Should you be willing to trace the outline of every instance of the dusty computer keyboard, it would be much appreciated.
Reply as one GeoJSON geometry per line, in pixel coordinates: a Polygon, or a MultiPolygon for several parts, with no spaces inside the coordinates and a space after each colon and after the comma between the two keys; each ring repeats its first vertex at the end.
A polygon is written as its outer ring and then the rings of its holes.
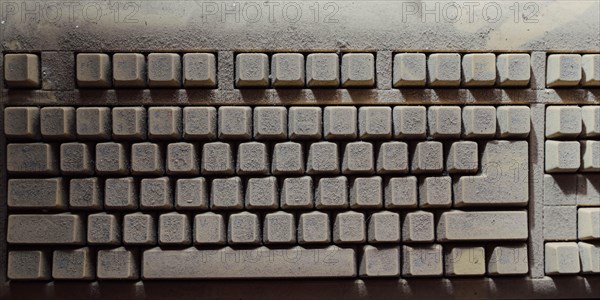
{"type": "Polygon", "coordinates": [[[64,6],[20,1],[3,3],[0,86],[2,108],[0,211],[0,299],[56,299],[239,298],[244,299],[321,298],[600,298],[600,38],[599,3],[535,2],[496,3],[502,23],[483,19],[448,26],[447,5],[464,10],[465,4],[375,1],[306,3],[286,1],[270,3],[218,1],[81,3],[80,19],[48,14],[64,6]],[[283,18],[254,15],[279,10],[281,5],[283,18]],[[528,14],[533,7],[540,12],[521,20],[515,9],[528,14]],[[291,8],[305,13],[294,22],[291,8]],[[44,27],[32,27],[32,13],[44,27]],[[91,9],[103,10],[92,23],[91,9]],[[568,25],[551,27],[549,23],[565,21],[568,25]]]}

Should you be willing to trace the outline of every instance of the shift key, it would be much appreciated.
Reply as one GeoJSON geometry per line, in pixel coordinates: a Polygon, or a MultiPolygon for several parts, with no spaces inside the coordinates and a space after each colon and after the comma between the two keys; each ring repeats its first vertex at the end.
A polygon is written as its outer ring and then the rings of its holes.
{"type": "Polygon", "coordinates": [[[64,245],[81,245],[85,243],[85,230],[81,216],[64,213],[66,214],[44,215],[26,214],[8,215],[7,242],[11,244],[41,244],[64,245]]]}
{"type": "Polygon", "coordinates": [[[484,240],[526,240],[528,236],[527,215],[527,211],[459,211],[455,210],[442,213],[437,226],[437,235],[438,241],[466,241],[471,240],[475,241],[484,240]]]}

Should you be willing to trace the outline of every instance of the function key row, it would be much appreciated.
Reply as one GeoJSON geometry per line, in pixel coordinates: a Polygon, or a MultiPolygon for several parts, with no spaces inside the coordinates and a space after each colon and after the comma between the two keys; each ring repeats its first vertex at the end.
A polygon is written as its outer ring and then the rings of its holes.
{"type": "Polygon", "coordinates": [[[148,139],[152,141],[203,140],[248,141],[253,139],[259,141],[306,140],[350,140],[423,139],[429,137],[435,139],[490,139],[494,138],[525,139],[530,133],[530,109],[526,106],[468,106],[462,108],[458,106],[375,106],[367,107],[341,106],[315,107],[301,106],[288,108],[281,106],[262,107],[234,106],[210,107],[162,107],[80,107],[9,107],[4,110],[5,121],[4,131],[9,140],[81,141],[97,141],[118,140],[141,141],[148,139]]]}

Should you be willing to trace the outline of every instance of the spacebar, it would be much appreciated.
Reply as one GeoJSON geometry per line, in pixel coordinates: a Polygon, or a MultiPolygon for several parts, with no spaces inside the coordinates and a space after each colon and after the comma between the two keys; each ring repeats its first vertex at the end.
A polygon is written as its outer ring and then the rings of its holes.
{"type": "Polygon", "coordinates": [[[149,249],[143,253],[143,279],[200,279],[223,278],[295,278],[318,277],[356,277],[355,254],[354,249],[345,249],[334,246],[321,249],[307,249],[300,247],[295,247],[287,249],[270,249],[263,247],[252,249],[237,250],[227,247],[216,250],[199,250],[195,248],[190,248],[182,250],[163,250],[159,248],[149,249]]]}

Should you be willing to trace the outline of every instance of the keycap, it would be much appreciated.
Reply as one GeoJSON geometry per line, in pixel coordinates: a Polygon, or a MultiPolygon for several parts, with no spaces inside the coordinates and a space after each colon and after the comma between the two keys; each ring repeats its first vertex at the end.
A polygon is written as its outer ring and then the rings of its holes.
{"type": "Polygon", "coordinates": [[[580,141],[581,147],[581,170],[585,172],[600,172],[600,141],[588,140],[584,141],[580,141]]]}
{"type": "Polygon", "coordinates": [[[44,139],[51,140],[76,140],[76,110],[72,107],[43,107],[40,111],[40,132],[44,139]]]}
{"type": "Polygon", "coordinates": [[[263,53],[243,53],[236,55],[236,67],[235,80],[236,86],[241,88],[246,87],[265,88],[269,86],[269,59],[267,55],[263,53]]]}
{"type": "Polygon", "coordinates": [[[218,110],[218,136],[220,140],[250,140],[252,136],[252,110],[250,107],[238,106],[221,106],[218,110]]]}
{"type": "Polygon", "coordinates": [[[6,146],[6,159],[7,157],[6,169],[9,174],[19,174],[23,175],[27,174],[46,175],[58,175],[59,171],[58,165],[58,161],[55,149],[52,144],[38,143],[21,143],[17,144],[13,143],[6,146]]]}
{"type": "Polygon", "coordinates": [[[548,275],[571,274],[579,273],[581,269],[580,264],[578,243],[573,242],[554,242],[550,243],[545,243],[545,273],[548,275]]]}
{"type": "Polygon", "coordinates": [[[291,213],[280,211],[275,212],[267,214],[264,218],[263,233],[263,242],[266,244],[294,244],[296,241],[296,228],[295,224],[294,217],[291,213]]]}
{"type": "Polygon", "coordinates": [[[319,249],[307,249],[300,247],[296,247],[289,249],[277,249],[271,250],[265,247],[260,247],[252,250],[256,255],[257,260],[228,260],[222,261],[220,257],[238,257],[249,250],[235,250],[228,247],[217,250],[200,250],[193,248],[182,250],[164,250],[157,248],[144,251],[142,261],[142,279],[183,279],[212,278],[284,278],[307,277],[354,277],[357,273],[355,262],[355,251],[351,249],[343,249],[335,246],[319,249]],[[328,263],[324,263],[326,257],[334,258],[328,263]],[[318,250],[318,260],[313,259],[318,250]],[[297,259],[288,259],[291,257],[297,257],[297,259]],[[190,261],[197,262],[192,264],[188,263],[190,261]]]}
{"type": "Polygon", "coordinates": [[[434,217],[433,213],[425,211],[415,211],[407,213],[403,216],[402,227],[402,240],[405,242],[433,242],[435,238],[434,233],[435,228],[434,221],[434,217]]]}
{"type": "Polygon", "coordinates": [[[482,144],[483,155],[481,157],[482,174],[474,176],[462,176],[454,185],[453,193],[455,206],[517,205],[522,206],[527,204],[529,200],[529,195],[528,191],[529,183],[528,169],[527,168],[529,160],[529,149],[527,141],[515,141],[495,140],[482,144]],[[506,166],[511,166],[509,172],[506,166]],[[508,186],[512,187],[509,189],[505,188],[508,186]]]}
{"type": "Polygon", "coordinates": [[[408,139],[423,139],[426,137],[427,129],[427,109],[423,106],[396,106],[393,110],[393,133],[395,138],[408,139]]]}
{"type": "Polygon", "coordinates": [[[171,188],[171,179],[168,177],[161,177],[159,178],[145,178],[140,181],[140,208],[143,210],[168,210],[173,208],[173,196],[171,188]]]}
{"type": "Polygon", "coordinates": [[[40,87],[40,58],[35,54],[13,53],[15,54],[8,54],[4,55],[4,79],[8,88],[20,88],[35,89],[40,87]]]}
{"type": "Polygon", "coordinates": [[[368,220],[369,220],[368,229],[368,239],[369,243],[394,243],[400,241],[400,218],[398,213],[387,211],[380,211],[382,212],[373,213],[368,220]]]}
{"type": "Polygon", "coordinates": [[[422,246],[412,246],[404,245],[402,252],[403,256],[402,263],[402,277],[422,277],[441,276],[443,272],[443,267],[442,246],[438,244],[422,246]]]}
{"type": "Polygon", "coordinates": [[[197,150],[195,144],[182,142],[178,143],[172,143],[167,146],[167,158],[166,171],[168,175],[177,175],[179,176],[184,175],[191,176],[198,175],[200,172],[197,150]]]}
{"type": "Polygon", "coordinates": [[[127,177],[123,178],[109,178],[105,180],[104,205],[105,209],[110,210],[133,210],[138,208],[138,191],[136,187],[136,183],[133,177],[127,177]]]}
{"type": "Polygon", "coordinates": [[[399,174],[408,173],[409,168],[408,163],[408,145],[403,142],[387,142],[381,143],[379,148],[376,165],[376,174],[399,174]]]}
{"type": "Polygon", "coordinates": [[[104,193],[103,180],[96,177],[89,178],[74,178],[69,181],[69,208],[73,210],[101,210],[103,207],[104,193]]]}
{"type": "Polygon", "coordinates": [[[322,109],[319,107],[306,107],[303,106],[299,107],[290,107],[289,110],[288,132],[290,140],[319,140],[322,136],[322,109]]]}
{"type": "Polygon", "coordinates": [[[338,244],[355,243],[363,243],[367,240],[365,224],[365,219],[364,214],[352,211],[337,214],[335,220],[333,227],[333,239],[334,243],[338,244]]]}
{"type": "Polygon", "coordinates": [[[313,53],[306,56],[306,82],[308,87],[311,88],[338,87],[340,83],[339,66],[339,58],[337,54],[333,53],[313,53]]]}
{"type": "Polygon", "coordinates": [[[101,280],[138,280],[140,271],[138,264],[137,255],[137,250],[130,250],[123,247],[104,250],[99,250],[97,256],[97,277],[101,280]]]}
{"type": "Polygon", "coordinates": [[[78,87],[83,88],[108,88],[112,85],[110,57],[106,54],[102,53],[79,53],[76,57],[76,78],[78,87]]]}
{"type": "Polygon", "coordinates": [[[278,190],[277,177],[272,177],[256,178],[249,178],[246,185],[245,202],[245,209],[277,209],[279,205],[279,192],[278,190]]]}
{"type": "Polygon", "coordinates": [[[582,132],[582,111],[580,107],[576,106],[549,106],[546,110],[546,138],[575,138],[582,132]]]}
{"type": "Polygon", "coordinates": [[[521,53],[512,53],[508,54],[498,54],[496,61],[499,85],[505,87],[526,87],[529,83],[531,76],[531,60],[529,54],[521,53]]]}
{"type": "Polygon", "coordinates": [[[183,138],[186,140],[212,140],[216,139],[217,133],[217,110],[213,107],[183,107],[183,138]]]}
{"type": "Polygon", "coordinates": [[[124,215],[123,220],[123,245],[155,245],[157,241],[157,231],[156,224],[152,215],[137,212],[135,213],[124,215]]]}
{"type": "Polygon", "coordinates": [[[24,209],[36,209],[65,210],[67,207],[67,196],[64,187],[63,178],[34,179],[25,178],[21,179],[8,179],[8,188],[7,203],[9,208],[24,209]]]}
{"type": "Polygon", "coordinates": [[[545,170],[549,173],[572,172],[576,172],[580,167],[581,162],[580,155],[580,143],[576,141],[546,141],[545,146],[545,170]]]}
{"type": "Polygon", "coordinates": [[[137,53],[115,53],[112,58],[113,64],[112,71],[113,69],[113,83],[116,88],[141,88],[146,86],[146,61],[144,55],[137,53]]]}
{"type": "Polygon", "coordinates": [[[530,108],[526,106],[501,106],[496,109],[497,113],[497,135],[501,138],[524,138],[528,136],[530,131],[530,108]]]}
{"type": "Polygon", "coordinates": [[[242,180],[238,177],[233,177],[229,178],[219,178],[213,179],[211,188],[210,209],[242,209],[244,205],[244,200],[242,188],[242,180]]]}
{"type": "Polygon", "coordinates": [[[597,244],[593,244],[582,242],[577,243],[579,247],[581,266],[581,273],[600,273],[600,248],[597,244]]]}
{"type": "Polygon", "coordinates": [[[40,136],[40,109],[37,107],[7,107],[4,111],[4,133],[8,139],[21,140],[39,140],[40,136]]]}
{"type": "Polygon", "coordinates": [[[315,192],[315,207],[318,209],[341,209],[349,207],[347,185],[348,187],[348,179],[344,176],[338,176],[340,177],[324,178],[319,179],[315,192]]]}
{"type": "Polygon", "coordinates": [[[429,135],[436,139],[459,138],[461,133],[461,109],[457,106],[431,106],[428,110],[429,135]]]}
{"type": "Polygon", "coordinates": [[[211,53],[187,53],[183,55],[183,85],[187,88],[216,88],[217,84],[217,71],[215,55],[211,53]]]}
{"type": "Polygon", "coordinates": [[[577,236],[579,240],[589,240],[600,239],[600,206],[595,208],[579,208],[577,211],[577,226],[578,224],[577,236]]]}
{"type": "Polygon", "coordinates": [[[359,267],[359,275],[362,277],[396,277],[400,275],[400,250],[399,246],[394,247],[365,245],[362,250],[362,254],[359,267]]]}
{"type": "Polygon", "coordinates": [[[600,206],[600,174],[577,174],[577,187],[576,200],[578,206],[600,206]]]}
{"type": "Polygon", "coordinates": [[[373,174],[375,171],[374,152],[372,144],[367,142],[351,142],[346,145],[342,162],[342,174],[373,174]]]}
{"type": "Polygon", "coordinates": [[[121,143],[108,142],[104,143],[100,143],[96,144],[96,151],[95,149],[96,157],[95,161],[96,163],[96,173],[100,175],[127,175],[129,172],[129,156],[126,152],[125,146],[121,143]]]}
{"type": "Polygon", "coordinates": [[[257,140],[283,140],[287,138],[287,111],[285,107],[255,107],[253,115],[254,119],[253,129],[254,127],[254,138],[257,140]]]}
{"type": "Polygon", "coordinates": [[[299,218],[298,225],[298,232],[297,230],[299,244],[308,244],[329,243],[331,240],[331,234],[329,218],[328,214],[322,212],[316,211],[306,213],[302,213],[299,218]]]}
{"type": "Polygon", "coordinates": [[[470,53],[464,55],[462,59],[462,65],[463,85],[470,87],[489,87],[494,85],[496,81],[496,56],[492,53],[470,53]]]}
{"type": "Polygon", "coordinates": [[[463,138],[493,138],[496,133],[496,108],[492,106],[469,106],[462,109],[463,138]]]}
{"type": "Polygon", "coordinates": [[[273,150],[273,158],[271,168],[271,173],[275,175],[300,175],[304,174],[304,163],[302,147],[300,143],[293,142],[275,143],[273,150]]]}
{"type": "Polygon", "coordinates": [[[88,224],[87,229],[87,244],[117,245],[121,244],[121,227],[115,215],[103,213],[93,214],[89,215],[87,220],[88,224]]]}
{"type": "Polygon", "coordinates": [[[581,108],[582,120],[583,124],[582,129],[582,135],[588,137],[596,137],[600,136],[600,106],[595,106],[589,105],[591,106],[582,106],[581,108]]]}
{"type": "Polygon", "coordinates": [[[492,247],[491,254],[487,264],[487,271],[489,275],[523,275],[528,273],[529,269],[527,244],[523,243],[518,243],[516,244],[511,244],[496,246],[492,247]]]}
{"type": "Polygon", "coordinates": [[[271,58],[271,66],[272,86],[276,88],[284,87],[303,87],[305,78],[305,63],[304,56],[299,53],[276,53],[271,58]]]}
{"type": "Polygon", "coordinates": [[[408,176],[406,177],[396,177],[388,179],[385,185],[385,207],[389,209],[400,208],[417,208],[417,181],[416,177],[412,176],[408,176]]]}
{"type": "Polygon", "coordinates": [[[450,207],[452,204],[452,186],[451,188],[452,181],[450,176],[436,176],[434,177],[426,177],[421,180],[419,187],[419,206],[422,208],[435,208],[450,207]]]}
{"type": "Polygon", "coordinates": [[[454,247],[446,248],[444,256],[445,268],[445,276],[484,276],[486,271],[485,258],[485,251],[484,247],[464,247],[456,246],[454,247]]]}
{"type": "Polygon", "coordinates": [[[138,141],[146,139],[147,133],[147,114],[145,109],[141,107],[116,107],[112,109],[112,135],[114,139],[133,140],[138,141]]]}
{"type": "Polygon", "coordinates": [[[144,142],[142,143],[136,143],[131,145],[131,173],[134,175],[150,175],[159,176],[164,174],[165,170],[165,165],[161,146],[153,143],[144,142]]]}
{"type": "Polygon", "coordinates": [[[307,165],[306,170],[307,174],[337,174],[340,172],[340,168],[338,156],[338,144],[330,142],[319,142],[310,144],[309,152],[307,160],[307,165]]]}
{"type": "Polygon", "coordinates": [[[191,230],[190,225],[187,214],[182,214],[175,212],[171,212],[169,213],[159,215],[159,237],[158,241],[160,245],[190,245],[192,240],[191,237],[191,230]]]}
{"type": "Polygon", "coordinates": [[[544,206],[543,211],[543,232],[544,240],[549,241],[556,241],[576,239],[577,237],[577,207],[573,206],[544,206]]]}
{"type": "Polygon", "coordinates": [[[546,85],[549,87],[554,87],[577,86],[581,80],[582,76],[582,64],[581,55],[577,54],[552,54],[547,57],[547,64],[546,85]]]}
{"type": "Polygon", "coordinates": [[[426,55],[422,53],[402,53],[394,55],[393,68],[393,86],[397,88],[404,87],[421,87],[425,86],[426,80],[426,55]]]}
{"type": "Polygon", "coordinates": [[[544,174],[544,206],[565,205],[577,205],[577,176],[573,174],[544,174]]]}
{"type": "Polygon", "coordinates": [[[349,192],[350,207],[354,209],[379,208],[383,207],[382,177],[377,176],[371,177],[359,177],[354,179],[351,185],[349,192]]]}
{"type": "Polygon", "coordinates": [[[255,214],[243,211],[239,213],[233,214],[229,216],[228,233],[228,244],[260,244],[261,240],[260,223],[258,216],[255,214]]]}
{"type": "Polygon", "coordinates": [[[181,59],[178,53],[151,53],[147,56],[148,72],[148,84],[150,88],[177,88],[181,86],[181,76],[182,72],[181,65],[181,59]]]}
{"type": "Polygon", "coordinates": [[[447,211],[442,213],[437,226],[437,237],[438,241],[493,240],[526,240],[528,236],[527,217],[527,212],[523,211],[471,211],[467,212],[461,211],[447,211]]]}
{"type": "MultiPolygon", "coordinates": [[[[240,175],[267,175],[270,171],[269,157],[266,144],[257,142],[247,142],[245,143],[240,143],[238,147],[236,165],[236,172],[240,175]]],[[[292,157],[292,160],[302,159],[302,157],[292,157]]],[[[286,147],[290,149],[295,147],[286,147]]],[[[284,161],[285,157],[283,157],[284,161]]]]}
{"type": "Polygon", "coordinates": [[[148,136],[150,140],[179,140],[182,136],[182,115],[181,108],[177,107],[152,107],[148,109],[148,136]]]}
{"type": "Polygon", "coordinates": [[[60,170],[63,175],[90,175],[94,174],[95,170],[94,158],[91,153],[93,149],[90,144],[73,142],[69,143],[62,143],[60,146],[60,170]]]}
{"type": "Polygon", "coordinates": [[[471,141],[461,141],[459,142],[453,142],[450,147],[446,161],[446,169],[450,174],[459,173],[476,173],[478,170],[478,143],[471,141]]]}
{"type": "Polygon", "coordinates": [[[582,80],[581,82],[583,86],[590,87],[595,87],[600,86],[600,54],[584,54],[581,61],[582,63],[582,80]]]}
{"type": "Polygon", "coordinates": [[[32,245],[37,244],[60,245],[81,245],[85,243],[85,231],[82,218],[78,215],[65,213],[65,214],[42,215],[32,214],[9,215],[7,229],[7,242],[10,244],[28,244],[32,245]]]}
{"type": "Polygon", "coordinates": [[[457,87],[460,85],[461,77],[461,56],[457,53],[435,53],[430,55],[429,56],[427,61],[428,79],[428,85],[434,87],[457,87]]]}
{"type": "Polygon", "coordinates": [[[76,130],[78,139],[93,140],[109,140],[111,136],[111,112],[109,108],[105,107],[81,107],[76,109],[76,130]]]}
{"type": "Polygon", "coordinates": [[[280,205],[282,209],[308,209],[314,207],[313,188],[313,182],[311,177],[308,176],[287,178],[283,181],[283,185],[281,191],[280,205]]]}
{"type": "Polygon", "coordinates": [[[176,180],[175,195],[175,208],[178,210],[197,210],[199,209],[204,210],[208,209],[208,191],[205,178],[201,177],[196,178],[184,178],[176,180]]]}
{"type": "Polygon", "coordinates": [[[46,252],[37,250],[17,250],[8,252],[7,269],[7,277],[11,280],[49,280],[51,275],[51,266],[46,252]]]}
{"type": "Polygon", "coordinates": [[[347,53],[342,56],[341,78],[342,86],[346,88],[357,87],[372,87],[375,82],[375,66],[374,68],[375,60],[374,55],[370,53],[347,53]]]}
{"type": "Polygon", "coordinates": [[[324,108],[323,118],[324,133],[325,140],[354,139],[357,137],[357,111],[356,107],[346,106],[329,106],[324,108]]]}
{"type": "Polygon", "coordinates": [[[52,267],[52,276],[54,279],[75,280],[91,280],[95,279],[95,264],[92,260],[92,255],[91,251],[87,246],[82,248],[74,249],[66,249],[56,250],[53,252],[52,267]]]}
{"type": "Polygon", "coordinates": [[[444,167],[443,162],[443,147],[441,142],[435,141],[418,142],[411,150],[412,154],[411,171],[416,174],[430,173],[432,174],[441,173],[444,167]]]}
{"type": "Polygon", "coordinates": [[[201,170],[202,174],[209,175],[232,175],[234,172],[234,163],[232,155],[232,150],[230,144],[219,142],[214,142],[210,143],[203,144],[201,163],[201,170]]]}
{"type": "Polygon", "coordinates": [[[194,232],[193,236],[194,244],[198,245],[207,244],[226,244],[226,230],[225,223],[224,219],[222,215],[209,212],[205,213],[196,215],[194,219],[194,232]]]}

